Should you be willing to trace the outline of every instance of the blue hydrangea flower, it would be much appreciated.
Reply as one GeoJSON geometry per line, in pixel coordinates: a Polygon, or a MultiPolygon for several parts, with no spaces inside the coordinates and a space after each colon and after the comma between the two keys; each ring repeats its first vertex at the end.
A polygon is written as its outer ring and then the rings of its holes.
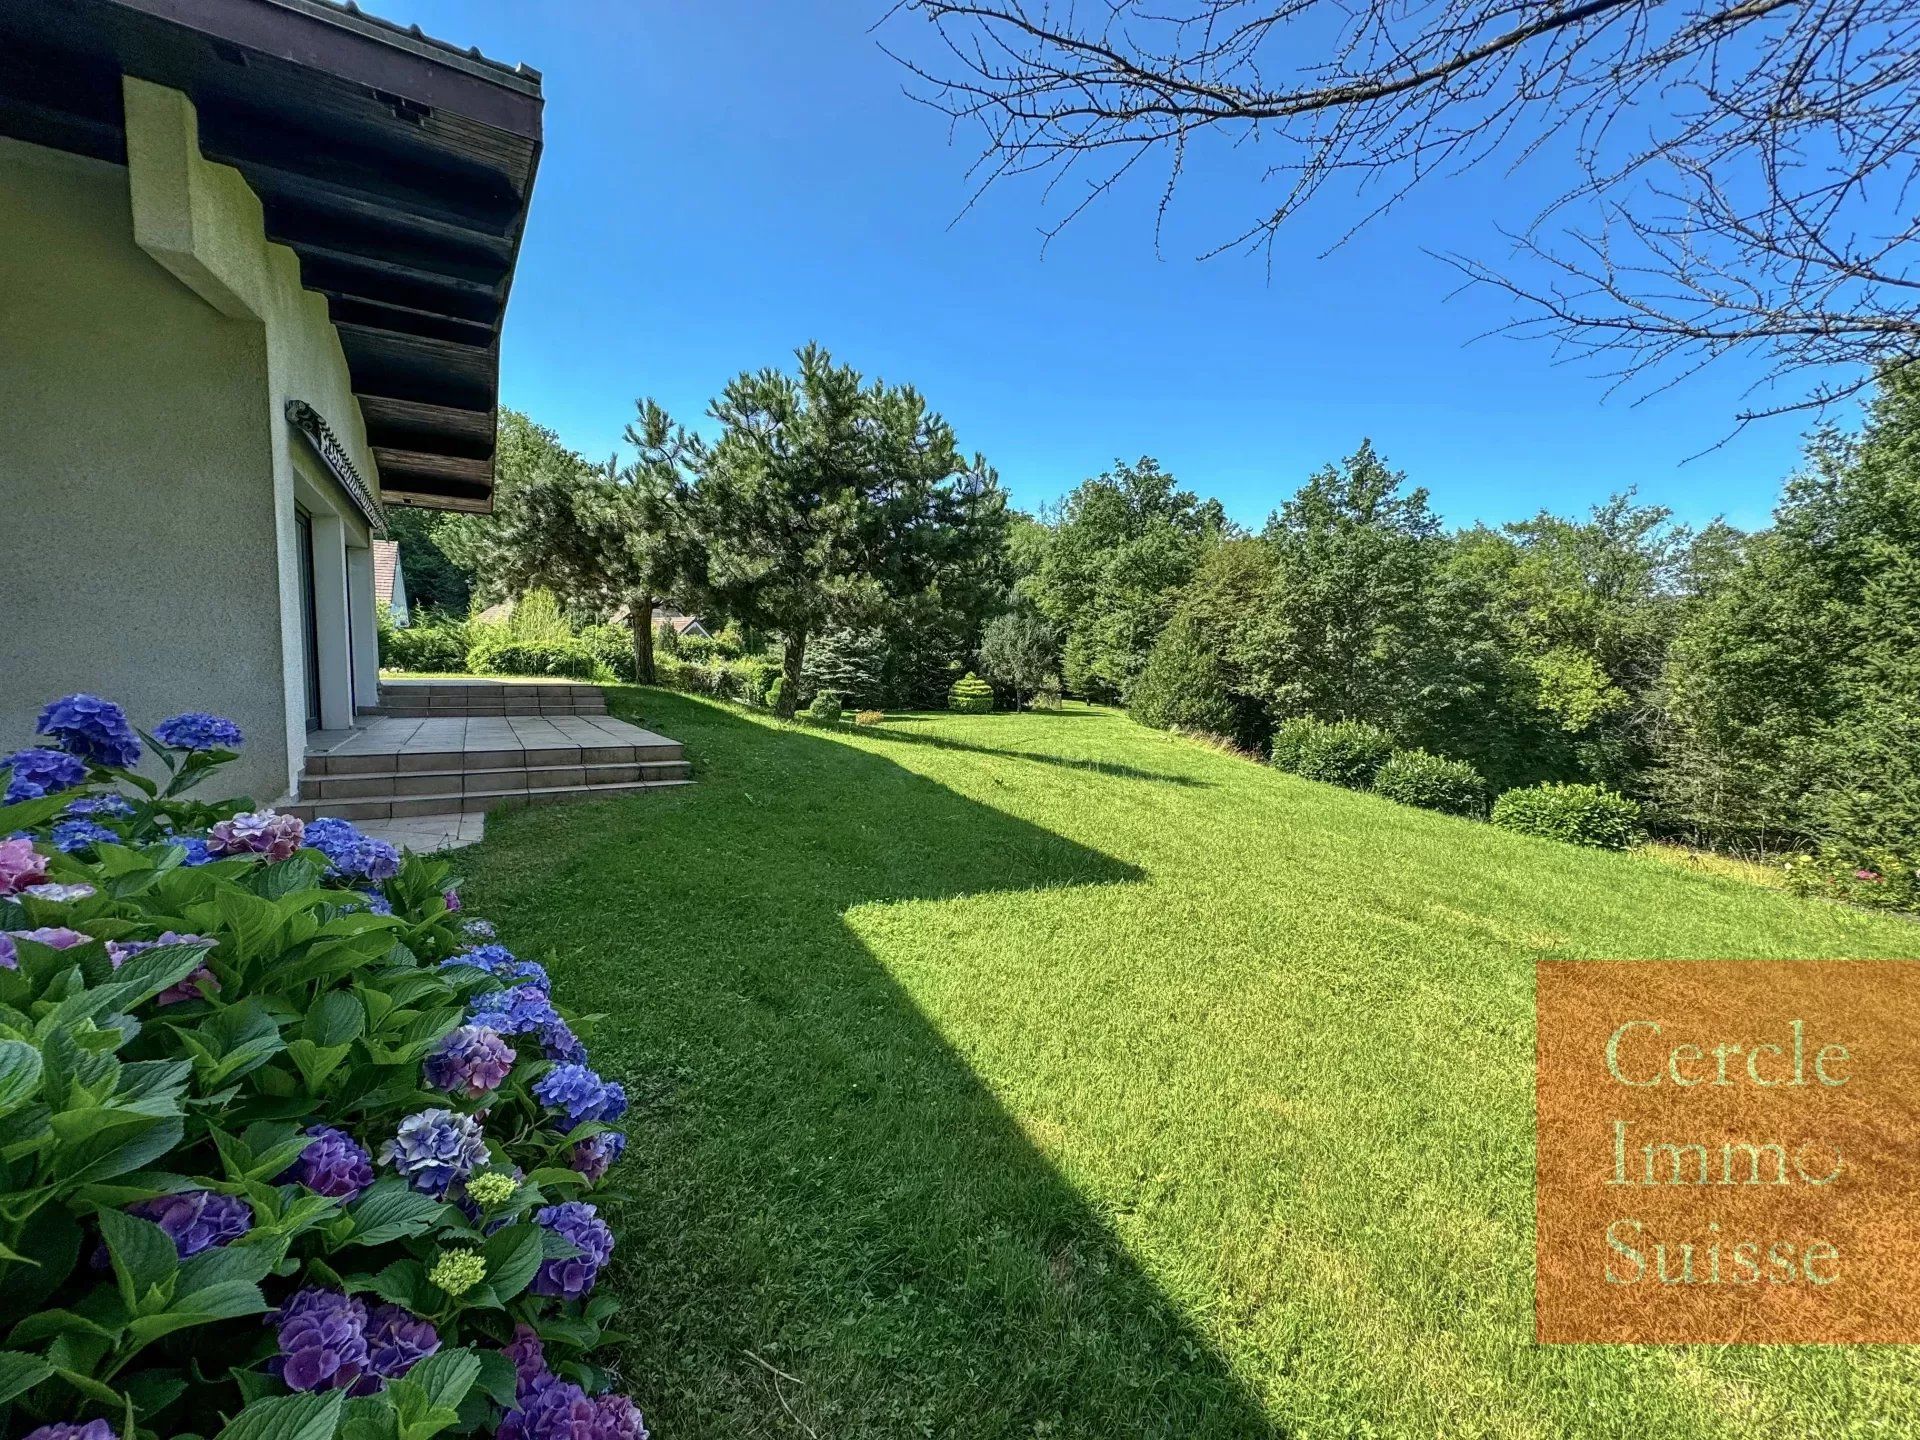
{"type": "Polygon", "coordinates": [[[461,1098],[477,1099],[497,1088],[505,1080],[516,1058],[514,1050],[507,1046],[498,1033],[484,1026],[471,1024],[456,1028],[445,1036],[435,1050],[426,1057],[423,1066],[424,1079],[430,1087],[461,1098]]]}
{"type": "Polygon", "coordinates": [[[298,1183],[318,1194],[350,1202],[374,1182],[372,1155],[345,1131],[322,1125],[313,1125],[305,1132],[312,1139],[297,1161],[279,1177],[279,1183],[298,1183]]]}
{"type": "Polygon", "coordinates": [[[392,905],[383,894],[376,890],[362,890],[357,892],[363,900],[366,910],[377,915],[390,915],[394,914],[392,905]]]}
{"type": "Polygon", "coordinates": [[[153,737],[170,748],[188,751],[237,750],[244,744],[244,734],[236,723],[224,717],[203,712],[187,712],[166,719],[154,728],[153,737]]]}
{"type": "Polygon", "coordinates": [[[74,755],[52,749],[28,748],[16,752],[0,761],[0,768],[6,768],[8,780],[3,799],[10,804],[61,792],[81,783],[86,777],[86,766],[74,755]]]}
{"type": "Polygon", "coordinates": [[[63,852],[72,853],[86,848],[98,842],[116,843],[121,839],[116,833],[89,819],[69,819],[55,824],[51,833],[52,843],[63,852]]]}
{"type": "Polygon", "coordinates": [[[602,1131],[577,1143],[573,1148],[569,1163],[573,1169],[582,1175],[591,1183],[596,1184],[623,1155],[629,1138],[620,1131],[602,1131]]]}
{"type": "Polygon", "coordinates": [[[138,765],[142,749],[121,707],[102,698],[78,692],[52,702],[41,712],[35,732],[54,738],[63,749],[85,760],[123,768],[138,765]]]}
{"type": "Polygon", "coordinates": [[[569,1131],[585,1123],[609,1123],[625,1113],[628,1101],[623,1086],[616,1082],[607,1082],[586,1066],[578,1064],[558,1064],[534,1083],[532,1094],[544,1105],[562,1113],[569,1131]]]}
{"type": "Polygon", "coordinates": [[[581,1298],[593,1287],[599,1271],[610,1258],[615,1242],[611,1231],[591,1203],[572,1201],[539,1209],[534,1215],[535,1223],[573,1244],[580,1253],[570,1258],[543,1260],[530,1287],[533,1293],[572,1300],[581,1298]]]}
{"type": "Polygon", "coordinates": [[[470,1019],[507,1036],[533,1035],[547,1058],[574,1064],[584,1064],[587,1052],[554,1007],[546,992],[533,985],[524,984],[507,990],[484,992],[470,1001],[470,1019]]]}
{"type": "Polygon", "coordinates": [[[467,966],[484,970],[495,977],[516,985],[526,984],[551,994],[551,983],[545,968],[536,962],[519,960],[502,944],[486,944],[467,949],[441,962],[443,967],[467,966]]]}
{"type": "Polygon", "coordinates": [[[464,1179],[489,1159],[480,1124],[475,1118],[444,1109],[430,1109],[410,1115],[401,1121],[395,1137],[384,1144],[379,1158],[405,1176],[415,1189],[442,1198],[452,1185],[464,1179]]]}
{"type": "Polygon", "coordinates": [[[134,815],[134,807],[128,799],[116,794],[77,799],[69,803],[62,812],[64,816],[74,818],[125,818],[134,815]]]}
{"type": "Polygon", "coordinates": [[[207,864],[216,858],[211,851],[205,838],[194,835],[175,836],[170,843],[186,852],[182,864],[187,867],[195,867],[207,864]]]}
{"type": "Polygon", "coordinates": [[[462,933],[470,939],[485,941],[493,940],[497,933],[495,928],[490,922],[480,918],[474,918],[463,922],[462,933]]]}
{"type": "Polygon", "coordinates": [[[365,1330],[368,1315],[363,1302],[338,1292],[308,1286],[295,1293],[277,1314],[279,1354],[273,1365],[286,1385],[295,1392],[349,1388],[362,1376],[369,1358],[365,1330]]]}
{"type": "Polygon", "coordinates": [[[392,845],[366,835],[350,822],[342,819],[326,817],[313,820],[305,826],[303,844],[321,852],[330,862],[328,874],[374,881],[384,881],[398,874],[401,864],[399,853],[392,845]]]}
{"type": "Polygon", "coordinates": [[[195,1190],[157,1197],[128,1206],[127,1213],[156,1223],[174,1242],[180,1259],[187,1259],[215,1246],[224,1245],[246,1234],[252,1228],[253,1212],[246,1199],[206,1190],[195,1190]]]}

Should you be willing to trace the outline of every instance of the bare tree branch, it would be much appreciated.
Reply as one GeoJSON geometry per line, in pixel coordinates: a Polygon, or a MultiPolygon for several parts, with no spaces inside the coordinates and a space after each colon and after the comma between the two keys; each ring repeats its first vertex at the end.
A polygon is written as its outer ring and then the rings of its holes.
{"type": "Polygon", "coordinates": [[[1875,368],[1920,358],[1920,210],[1920,5],[1910,0],[1124,0],[901,0],[889,17],[888,51],[910,72],[912,93],[983,136],[977,192],[1027,175],[1082,186],[1044,233],[1052,237],[1155,153],[1166,163],[1154,219],[1157,238],[1195,147],[1204,137],[1267,146],[1268,161],[1249,178],[1267,193],[1249,222],[1203,253],[1272,245],[1278,231],[1331,181],[1374,196],[1356,229],[1394,208],[1415,187],[1500,158],[1511,167],[1551,167],[1566,177],[1551,202],[1525,220],[1502,261],[1446,256],[1471,283],[1493,286],[1517,302],[1516,332],[1546,335],[1568,357],[1600,358],[1617,383],[1658,370],[1683,374],[1729,354],[1758,356],[1768,385],[1788,384],[1801,398],[1754,405],[1740,419],[1824,406],[1854,393],[1875,368]],[[928,22],[932,43],[908,49],[900,32],[914,15],[928,22]]]}

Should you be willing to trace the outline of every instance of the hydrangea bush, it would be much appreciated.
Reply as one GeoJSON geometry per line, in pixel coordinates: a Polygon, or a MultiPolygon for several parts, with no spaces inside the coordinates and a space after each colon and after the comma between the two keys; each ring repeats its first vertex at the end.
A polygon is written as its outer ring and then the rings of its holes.
{"type": "Polygon", "coordinates": [[[231,720],[192,712],[138,733],[111,701],[76,694],[46,707],[35,744],[0,759],[0,1322],[0,1432],[36,1440],[428,1440],[443,1432],[551,1440],[644,1440],[642,1414],[591,1359],[614,1305],[595,1286],[615,1244],[590,1195],[624,1151],[625,1091],[594,1073],[574,1019],[555,1006],[545,968],[512,955],[485,921],[464,914],[444,859],[401,855],[340,819],[311,821],[187,796],[244,743],[231,720]]]}

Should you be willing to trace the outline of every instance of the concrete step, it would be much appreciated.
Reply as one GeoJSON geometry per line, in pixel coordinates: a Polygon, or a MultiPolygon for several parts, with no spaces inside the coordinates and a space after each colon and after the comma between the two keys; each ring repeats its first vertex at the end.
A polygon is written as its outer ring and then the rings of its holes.
{"type": "Polygon", "coordinates": [[[646,765],[683,761],[684,747],[663,737],[658,743],[583,745],[523,748],[424,750],[389,753],[308,753],[304,766],[306,778],[349,776],[387,776],[439,772],[565,768],[646,765]]]}
{"type": "Polygon", "coordinates": [[[663,779],[608,784],[546,787],[465,793],[457,797],[446,795],[387,794],[347,799],[304,799],[279,806],[280,811],[309,821],[322,815],[355,821],[404,818],[414,816],[447,814],[457,811],[469,814],[522,805],[541,805],[607,799],[692,784],[691,779],[663,779]]]}
{"type": "Polygon", "coordinates": [[[432,795],[454,797],[469,793],[488,793],[553,788],[591,787],[644,781],[688,779],[692,768],[684,759],[529,767],[521,765],[492,768],[447,768],[379,773],[302,775],[300,799],[324,800],[392,796],[432,795]]]}
{"type": "Polygon", "coordinates": [[[511,715],[530,716],[607,713],[604,694],[598,686],[573,682],[446,682],[387,682],[380,687],[381,712],[394,718],[413,718],[511,715]]]}

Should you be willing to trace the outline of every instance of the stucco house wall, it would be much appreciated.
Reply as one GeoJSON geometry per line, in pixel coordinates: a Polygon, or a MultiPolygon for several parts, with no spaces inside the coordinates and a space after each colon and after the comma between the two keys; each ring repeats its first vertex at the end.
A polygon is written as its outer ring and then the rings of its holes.
{"type": "Polygon", "coordinates": [[[260,414],[268,364],[262,328],[221,316],[135,246],[126,169],[0,139],[0,601],[0,751],[24,742],[44,701],[80,689],[120,699],[143,726],[193,707],[229,713],[256,740],[237,783],[271,798],[284,790],[286,728],[271,441],[260,414]]]}
{"type": "Polygon", "coordinates": [[[122,701],[142,725],[189,707],[231,714],[250,737],[235,783],[264,803],[290,791],[301,765],[307,723],[296,504],[314,523],[324,724],[350,724],[356,703],[373,704],[375,634],[367,524],[284,416],[288,399],[305,400],[325,417],[369,487],[379,484],[345,362],[323,299],[300,288],[296,257],[265,239],[259,204],[237,172],[201,158],[192,106],[181,94],[129,78],[125,83],[128,162],[124,168],[0,139],[0,613],[0,745],[25,737],[44,699],[82,688],[122,701]]]}

